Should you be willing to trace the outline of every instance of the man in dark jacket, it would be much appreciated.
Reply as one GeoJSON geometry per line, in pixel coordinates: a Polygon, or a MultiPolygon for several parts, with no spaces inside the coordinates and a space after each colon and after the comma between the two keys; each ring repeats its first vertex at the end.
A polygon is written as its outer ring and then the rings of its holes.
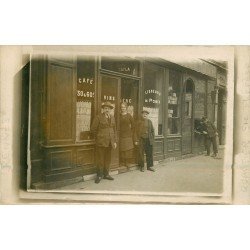
{"type": "Polygon", "coordinates": [[[218,148],[216,138],[218,135],[217,130],[214,124],[205,117],[202,117],[203,132],[203,133],[205,137],[205,145],[207,152],[207,156],[211,155],[210,154],[210,150],[211,144],[212,142],[213,148],[213,154],[212,156],[216,158],[218,153],[218,148]]]}
{"type": "Polygon", "coordinates": [[[111,148],[116,149],[117,145],[117,137],[116,126],[114,117],[110,115],[110,110],[114,108],[110,102],[105,102],[102,106],[103,110],[102,114],[96,116],[92,124],[91,129],[92,134],[94,134],[96,141],[96,153],[97,173],[97,177],[94,183],[99,183],[102,178],[110,180],[114,180],[114,178],[109,175],[109,171],[111,160],[111,148]]]}
{"type": "Polygon", "coordinates": [[[155,134],[154,133],[154,128],[152,122],[148,117],[149,112],[147,110],[143,110],[142,113],[142,118],[137,122],[136,129],[136,140],[135,144],[140,146],[139,147],[139,166],[141,171],[143,172],[144,170],[144,151],[146,155],[147,169],[147,170],[152,171],[156,171],[152,168],[153,166],[153,147],[155,134]]]}

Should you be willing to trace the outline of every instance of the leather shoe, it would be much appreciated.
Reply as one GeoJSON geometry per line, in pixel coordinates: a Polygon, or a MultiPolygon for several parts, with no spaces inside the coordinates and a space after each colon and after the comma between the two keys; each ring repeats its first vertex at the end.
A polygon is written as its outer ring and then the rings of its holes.
{"type": "Polygon", "coordinates": [[[104,176],[104,179],[110,180],[114,180],[114,178],[109,175],[105,175],[107,176],[104,176]]]}
{"type": "Polygon", "coordinates": [[[141,172],[144,172],[144,167],[141,167],[139,168],[141,172]]]}
{"type": "Polygon", "coordinates": [[[218,158],[217,154],[215,154],[211,157],[214,157],[216,160],[218,158]]]}
{"type": "Polygon", "coordinates": [[[95,180],[96,185],[97,184],[101,181],[101,177],[97,177],[95,180]]]}
{"type": "Polygon", "coordinates": [[[153,172],[155,172],[155,169],[154,169],[150,167],[146,169],[153,172]]]}

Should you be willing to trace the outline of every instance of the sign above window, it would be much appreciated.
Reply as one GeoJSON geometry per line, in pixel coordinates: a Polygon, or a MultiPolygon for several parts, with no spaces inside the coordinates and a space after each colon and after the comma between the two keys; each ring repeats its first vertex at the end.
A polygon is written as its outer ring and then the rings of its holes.
{"type": "Polygon", "coordinates": [[[101,64],[101,68],[104,69],[117,72],[119,73],[131,75],[135,76],[139,76],[139,62],[134,60],[130,58],[116,58],[102,57],[101,64]]]}

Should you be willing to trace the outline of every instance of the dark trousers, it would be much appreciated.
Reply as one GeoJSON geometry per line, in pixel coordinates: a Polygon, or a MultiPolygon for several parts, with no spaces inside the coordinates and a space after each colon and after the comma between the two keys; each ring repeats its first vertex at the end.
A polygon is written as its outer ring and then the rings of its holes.
{"type": "Polygon", "coordinates": [[[147,168],[152,167],[153,165],[153,145],[150,145],[150,142],[148,138],[140,138],[139,147],[139,164],[140,168],[144,168],[144,151],[146,155],[147,168]]]}
{"type": "Polygon", "coordinates": [[[97,147],[96,150],[96,154],[97,170],[97,174],[100,178],[101,177],[109,175],[109,171],[111,160],[111,145],[108,147],[97,147]]]}
{"type": "Polygon", "coordinates": [[[216,136],[212,137],[205,137],[205,144],[206,150],[208,155],[210,155],[210,153],[211,143],[213,146],[213,153],[216,154],[218,153],[218,149],[217,145],[216,136]]]}

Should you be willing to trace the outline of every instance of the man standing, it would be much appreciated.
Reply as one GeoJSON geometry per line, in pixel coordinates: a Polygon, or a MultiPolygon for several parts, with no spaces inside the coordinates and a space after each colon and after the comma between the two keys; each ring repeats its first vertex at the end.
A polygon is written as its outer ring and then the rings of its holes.
{"type": "Polygon", "coordinates": [[[117,141],[116,128],[115,120],[113,116],[111,116],[110,111],[113,107],[110,102],[105,102],[102,106],[103,110],[102,114],[96,116],[93,122],[91,127],[91,131],[94,135],[96,140],[96,153],[97,173],[97,177],[94,183],[99,183],[102,178],[109,180],[114,180],[114,178],[109,175],[109,171],[111,160],[111,148],[116,149],[117,145],[117,141]]]}
{"type": "Polygon", "coordinates": [[[213,148],[213,154],[212,156],[216,158],[218,153],[218,149],[217,145],[216,136],[218,136],[217,130],[214,124],[205,117],[202,117],[201,122],[202,120],[203,128],[203,133],[205,137],[205,145],[207,152],[207,156],[211,155],[210,154],[210,150],[211,144],[212,142],[213,148]]]}
{"type": "Polygon", "coordinates": [[[137,122],[136,131],[136,140],[135,144],[140,146],[139,147],[139,163],[140,171],[144,172],[144,151],[146,155],[147,169],[147,170],[152,171],[156,171],[152,168],[153,166],[153,147],[155,134],[154,133],[154,128],[152,122],[148,117],[149,112],[147,110],[143,110],[142,113],[142,118],[137,122]]]}

